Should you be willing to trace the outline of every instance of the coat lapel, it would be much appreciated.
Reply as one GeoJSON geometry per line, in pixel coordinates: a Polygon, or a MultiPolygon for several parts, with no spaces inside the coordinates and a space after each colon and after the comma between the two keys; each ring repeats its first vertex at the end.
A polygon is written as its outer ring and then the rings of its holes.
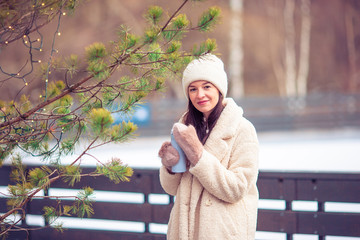
{"type": "Polygon", "coordinates": [[[242,107],[237,106],[233,99],[227,97],[224,101],[225,106],[215,126],[211,132],[204,146],[205,150],[213,155],[221,161],[224,157],[228,151],[228,140],[232,138],[236,134],[236,129],[241,118],[243,113],[242,107]]]}

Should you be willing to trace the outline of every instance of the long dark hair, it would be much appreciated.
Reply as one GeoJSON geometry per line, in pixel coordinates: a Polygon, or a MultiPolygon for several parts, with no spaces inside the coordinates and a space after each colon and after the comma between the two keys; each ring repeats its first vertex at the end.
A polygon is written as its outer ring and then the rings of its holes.
{"type": "Polygon", "coordinates": [[[221,93],[218,94],[220,94],[218,103],[210,114],[207,120],[207,122],[204,118],[203,113],[196,109],[192,103],[190,99],[189,98],[188,106],[188,110],[184,118],[186,126],[187,125],[193,125],[195,128],[199,139],[204,145],[206,141],[211,132],[215,125],[223,109],[224,108],[222,103],[223,101],[223,97],[221,93]],[[206,131],[208,128],[208,132],[206,131]]]}

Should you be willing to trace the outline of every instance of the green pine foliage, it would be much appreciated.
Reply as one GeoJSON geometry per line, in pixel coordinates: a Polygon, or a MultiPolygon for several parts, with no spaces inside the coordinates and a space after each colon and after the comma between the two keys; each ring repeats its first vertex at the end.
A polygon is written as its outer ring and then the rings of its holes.
{"type": "Polygon", "coordinates": [[[199,26],[200,30],[206,32],[206,31],[210,31],[218,22],[220,18],[221,11],[220,8],[216,7],[211,7],[208,11],[204,12],[198,23],[198,28],[199,26]]]}
{"type": "Polygon", "coordinates": [[[107,54],[105,46],[103,43],[95,43],[85,48],[87,58],[88,66],[87,70],[93,75],[93,77],[99,80],[103,80],[108,78],[110,74],[108,65],[106,62],[106,58],[108,54],[107,54]]]}
{"type": "Polygon", "coordinates": [[[110,162],[104,165],[98,165],[96,169],[96,173],[103,175],[107,177],[112,181],[117,184],[121,182],[125,182],[130,181],[130,177],[133,175],[133,170],[129,167],[125,165],[117,158],[113,158],[110,162]]]}
{"type": "Polygon", "coordinates": [[[196,45],[194,45],[192,52],[194,56],[200,56],[209,51],[209,50],[212,51],[216,49],[217,47],[216,41],[213,39],[207,39],[205,42],[201,43],[199,47],[196,45]]]}
{"type": "Polygon", "coordinates": [[[137,126],[134,123],[130,122],[126,122],[124,121],[120,124],[114,125],[110,130],[108,135],[106,136],[110,137],[109,141],[116,142],[120,142],[118,143],[124,142],[130,139],[134,136],[135,131],[137,130],[137,126]]]}
{"type": "Polygon", "coordinates": [[[164,11],[161,7],[157,6],[151,6],[148,10],[146,14],[145,13],[145,18],[147,19],[150,24],[155,25],[159,24],[160,21],[164,11]]]}
{"type": "Polygon", "coordinates": [[[61,172],[63,176],[63,180],[64,182],[68,182],[70,186],[74,186],[75,183],[80,182],[81,178],[81,174],[82,170],[79,166],[69,165],[71,166],[65,166],[61,167],[61,172]]]}
{"type": "Polygon", "coordinates": [[[70,76],[70,78],[73,78],[76,73],[78,72],[79,64],[80,63],[79,60],[78,56],[74,54],[71,54],[68,58],[67,56],[63,62],[63,66],[66,70],[67,72],[70,76]]]}
{"type": "Polygon", "coordinates": [[[72,207],[73,213],[73,214],[77,214],[77,216],[82,218],[86,215],[87,217],[91,217],[94,213],[94,209],[93,211],[92,206],[93,199],[92,197],[93,193],[93,189],[90,187],[86,187],[79,191],[77,197],[76,196],[76,201],[72,207]]]}
{"type": "Polygon", "coordinates": [[[49,179],[49,175],[51,172],[51,171],[47,166],[43,166],[40,168],[36,168],[32,169],[28,172],[28,176],[27,179],[30,184],[31,182],[31,186],[36,187],[45,187],[49,185],[50,184],[49,179]]]}
{"type": "Polygon", "coordinates": [[[111,126],[114,121],[114,120],[111,114],[107,109],[101,108],[95,108],[93,109],[92,109],[89,115],[89,124],[92,131],[95,135],[100,136],[111,126]]]}
{"type": "MultiPolygon", "coordinates": [[[[6,159],[11,159],[13,168],[11,175],[12,184],[8,186],[10,194],[7,204],[10,210],[0,217],[1,237],[16,225],[3,222],[6,217],[20,211],[26,212],[25,206],[38,192],[47,190],[54,181],[65,181],[71,188],[85,177],[105,176],[114,183],[130,181],[134,170],[122,163],[118,157],[114,157],[107,163],[98,164],[95,172],[83,173],[81,168],[82,158],[88,151],[108,143],[122,143],[136,137],[137,126],[130,121],[120,121],[120,124],[114,125],[114,113],[120,113],[125,117],[132,115],[137,106],[144,102],[148,95],[164,89],[164,83],[183,70],[184,66],[194,58],[216,50],[216,41],[209,39],[189,51],[183,50],[182,38],[191,31],[210,31],[219,20],[221,10],[216,7],[211,8],[202,15],[197,25],[193,28],[187,16],[178,9],[172,14],[167,13],[164,9],[158,6],[151,6],[144,16],[148,26],[141,35],[134,34],[127,26],[120,26],[117,32],[117,38],[109,43],[96,42],[85,48],[85,59],[73,54],[66,57],[52,60],[47,63],[39,64],[36,72],[39,79],[47,82],[39,101],[30,101],[29,97],[24,95],[13,101],[0,101],[0,167],[6,159]],[[22,157],[36,157],[43,161],[44,167],[27,169],[22,163],[22,157]],[[64,165],[61,159],[72,154],[73,160],[70,164],[64,165]],[[56,72],[56,76],[64,76],[64,79],[54,79],[52,72],[56,72]],[[114,72],[121,73],[119,79],[113,79],[114,72]]],[[[28,36],[21,21],[23,11],[37,14],[50,20],[66,11],[71,13],[78,4],[76,0],[9,1],[0,5],[0,23],[4,26],[12,26],[18,34],[6,35],[0,41],[2,46],[28,36]],[[34,4],[34,8],[29,8],[30,4],[34,4]]],[[[71,216],[88,217],[92,215],[93,190],[90,186],[83,189],[74,198],[73,204],[63,204],[59,197],[53,196],[58,202],[57,206],[44,206],[43,214],[51,226],[62,231],[62,224],[57,221],[60,216],[71,216]]],[[[31,51],[40,50],[35,45],[31,51]]],[[[15,76],[8,74],[9,79],[15,76]]]]}

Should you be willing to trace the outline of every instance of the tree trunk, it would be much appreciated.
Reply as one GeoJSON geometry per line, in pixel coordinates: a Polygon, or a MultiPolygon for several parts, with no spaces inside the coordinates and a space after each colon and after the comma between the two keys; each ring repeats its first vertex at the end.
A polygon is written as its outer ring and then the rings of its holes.
{"type": "Polygon", "coordinates": [[[298,89],[297,95],[302,97],[306,96],[307,92],[307,82],[309,71],[309,56],[310,48],[311,26],[311,4],[310,0],[301,0],[301,25],[300,46],[299,67],[297,79],[297,91],[298,89]]]}
{"type": "Polygon", "coordinates": [[[283,25],[283,18],[279,16],[281,16],[281,11],[282,5],[279,5],[279,1],[272,1],[263,5],[266,9],[268,19],[269,17],[268,25],[266,28],[267,31],[268,41],[267,40],[268,45],[267,49],[270,57],[271,64],[274,74],[276,81],[279,97],[286,97],[285,76],[284,67],[282,63],[282,55],[278,53],[281,52],[283,48],[279,49],[282,44],[278,44],[278,40],[276,38],[280,31],[275,29],[279,28],[278,27],[283,25]]]}
{"type": "Polygon", "coordinates": [[[345,6],[345,23],[347,47],[348,51],[349,71],[349,80],[348,89],[347,89],[349,93],[355,93],[357,89],[356,82],[359,76],[359,74],[356,65],[357,58],[356,53],[355,39],[354,26],[353,22],[354,20],[354,13],[352,7],[347,4],[345,6]]]}
{"type": "Polygon", "coordinates": [[[285,38],[285,70],[286,78],[285,82],[286,86],[286,92],[288,97],[296,97],[296,63],[295,40],[295,26],[294,22],[295,0],[285,0],[284,16],[285,38]]]}
{"type": "Polygon", "coordinates": [[[243,27],[242,23],[243,5],[243,0],[230,0],[230,5],[231,13],[229,37],[230,41],[230,47],[229,51],[230,55],[229,60],[230,64],[229,65],[229,70],[230,94],[233,98],[239,98],[244,96],[244,90],[243,67],[243,52],[242,35],[243,27]]]}

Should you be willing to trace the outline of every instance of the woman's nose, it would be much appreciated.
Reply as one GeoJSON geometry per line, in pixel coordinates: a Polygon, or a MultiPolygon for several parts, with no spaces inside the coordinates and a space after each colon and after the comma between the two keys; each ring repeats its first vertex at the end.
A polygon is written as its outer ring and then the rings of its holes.
{"type": "Polygon", "coordinates": [[[204,97],[205,95],[204,91],[201,89],[199,89],[198,92],[197,97],[200,98],[204,97]]]}

